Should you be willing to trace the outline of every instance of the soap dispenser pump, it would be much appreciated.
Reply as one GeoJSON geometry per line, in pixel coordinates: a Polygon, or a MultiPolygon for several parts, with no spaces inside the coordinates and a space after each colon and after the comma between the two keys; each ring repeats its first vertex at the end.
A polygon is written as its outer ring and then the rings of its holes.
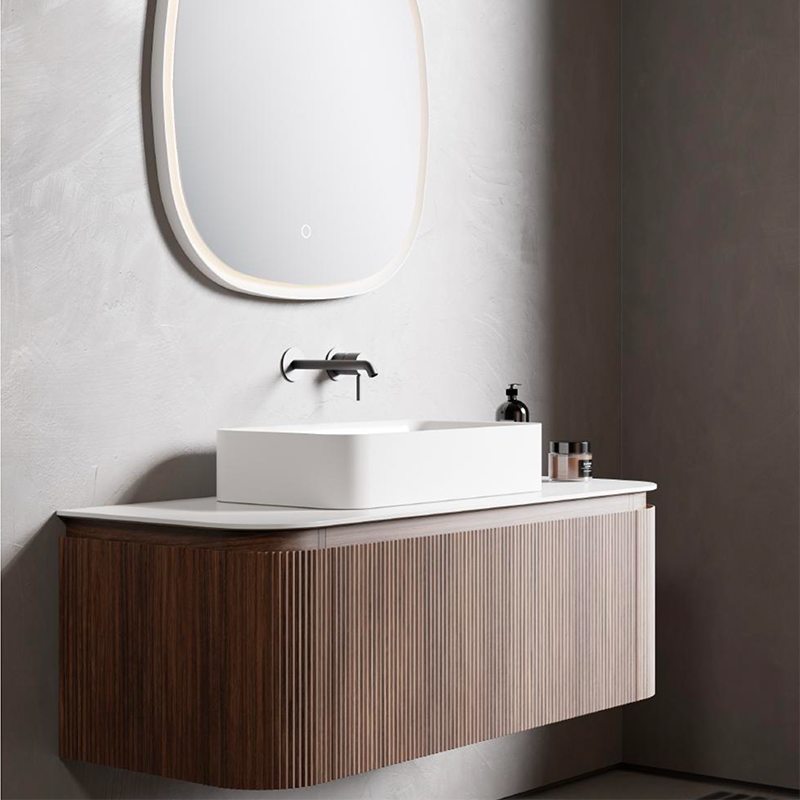
{"type": "Polygon", "coordinates": [[[506,390],[507,401],[499,406],[496,413],[496,421],[529,422],[529,411],[526,405],[518,399],[518,387],[522,384],[511,383],[506,390]]]}

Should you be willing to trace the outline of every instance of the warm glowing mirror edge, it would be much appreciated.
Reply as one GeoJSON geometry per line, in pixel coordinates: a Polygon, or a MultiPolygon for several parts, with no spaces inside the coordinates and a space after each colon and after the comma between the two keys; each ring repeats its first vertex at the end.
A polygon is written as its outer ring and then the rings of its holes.
{"type": "Polygon", "coordinates": [[[419,79],[420,127],[418,175],[416,198],[410,226],[400,249],[390,261],[369,277],[348,282],[318,285],[283,283],[249,275],[233,268],[220,259],[207,245],[193,222],[181,184],[174,112],[173,79],[179,0],[160,0],[156,3],[152,59],[151,94],[156,162],[159,188],[166,215],[178,243],[194,265],[213,281],[229,289],[249,294],[280,299],[308,300],[341,298],[365,293],[382,285],[399,270],[409,253],[417,234],[423,205],[428,145],[428,107],[427,76],[422,25],[416,0],[408,0],[416,39],[419,79]]]}

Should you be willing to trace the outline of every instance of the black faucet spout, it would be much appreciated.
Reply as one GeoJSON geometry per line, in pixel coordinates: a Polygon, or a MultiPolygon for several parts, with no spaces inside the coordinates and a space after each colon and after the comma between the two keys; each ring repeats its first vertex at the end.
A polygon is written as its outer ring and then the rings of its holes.
{"type": "Polygon", "coordinates": [[[371,361],[361,357],[359,352],[338,352],[331,350],[325,359],[306,359],[300,351],[294,347],[284,352],[281,362],[281,371],[285,380],[291,382],[295,381],[299,373],[306,371],[325,371],[330,379],[336,380],[341,376],[354,376],[356,380],[356,399],[360,401],[360,384],[362,373],[371,378],[377,377],[378,373],[371,361]]]}
{"type": "Polygon", "coordinates": [[[325,371],[335,374],[330,377],[337,377],[343,374],[353,374],[359,372],[364,372],[371,378],[377,377],[378,373],[370,361],[361,359],[321,359],[317,360],[302,359],[292,361],[289,365],[289,370],[312,370],[325,371]]]}

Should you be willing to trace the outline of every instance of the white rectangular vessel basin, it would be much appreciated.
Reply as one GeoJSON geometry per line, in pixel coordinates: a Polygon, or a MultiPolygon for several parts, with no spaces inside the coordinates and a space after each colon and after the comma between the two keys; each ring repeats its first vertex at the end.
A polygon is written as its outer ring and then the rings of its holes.
{"type": "Polygon", "coordinates": [[[360,509],[539,491],[541,487],[541,427],[540,423],[486,422],[447,422],[416,420],[378,422],[317,424],[262,428],[234,428],[217,430],[217,495],[218,501],[333,509],[360,509]]]}

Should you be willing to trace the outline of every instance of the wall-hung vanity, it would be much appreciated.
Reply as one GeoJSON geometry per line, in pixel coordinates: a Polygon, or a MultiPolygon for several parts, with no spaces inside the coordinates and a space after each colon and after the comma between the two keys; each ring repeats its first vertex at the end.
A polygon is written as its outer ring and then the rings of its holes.
{"type": "MultiPolygon", "coordinates": [[[[451,499],[386,507],[331,509],[221,502],[206,498],[62,511],[67,533],[61,540],[60,753],[64,757],[230,788],[277,789],[315,784],[646,698],[654,693],[654,509],[645,502],[652,483],[595,479],[576,483],[542,482],[538,491],[475,497],[476,486],[437,484],[451,499]]],[[[283,436],[312,439],[312,448],[338,436],[341,442],[362,435],[371,442],[334,453],[339,469],[356,471],[392,446],[436,454],[436,436],[454,432],[407,423],[376,423],[288,432],[283,436]]],[[[529,437],[538,438],[538,426],[487,422],[481,433],[517,431],[517,455],[528,452],[531,480],[539,480],[539,449],[528,451],[529,437]]],[[[501,456],[504,444],[500,439],[475,452],[475,461],[501,456]]],[[[324,480],[310,465],[309,480],[324,480]]],[[[228,454],[227,459],[251,458],[252,454],[228,454]]],[[[455,433],[476,434],[466,426],[455,433]]]]}

